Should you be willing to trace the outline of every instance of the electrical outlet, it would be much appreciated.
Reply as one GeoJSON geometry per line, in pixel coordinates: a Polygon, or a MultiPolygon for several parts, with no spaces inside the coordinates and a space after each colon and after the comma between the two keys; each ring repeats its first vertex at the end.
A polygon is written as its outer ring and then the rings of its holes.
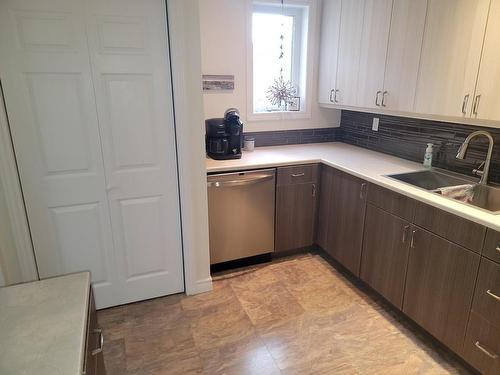
{"type": "Polygon", "coordinates": [[[379,125],[379,118],[373,118],[372,129],[374,131],[378,131],[379,125]]]}

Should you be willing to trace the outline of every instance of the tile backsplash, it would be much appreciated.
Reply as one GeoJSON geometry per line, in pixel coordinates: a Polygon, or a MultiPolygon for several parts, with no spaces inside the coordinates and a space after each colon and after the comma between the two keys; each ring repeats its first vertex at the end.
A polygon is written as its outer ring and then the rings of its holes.
{"type": "Polygon", "coordinates": [[[427,143],[434,143],[433,166],[469,175],[485,159],[488,145],[486,138],[480,137],[472,141],[465,160],[459,160],[455,157],[460,146],[468,134],[476,130],[485,130],[491,133],[495,141],[495,145],[490,170],[490,182],[500,183],[500,129],[410,118],[374,114],[342,110],[340,133],[337,139],[346,143],[397,156],[411,161],[422,162],[427,143]],[[373,117],[379,117],[379,127],[377,132],[372,130],[373,117]]]}
{"type": "Polygon", "coordinates": [[[311,143],[332,142],[340,139],[340,128],[336,128],[320,128],[296,130],[276,131],[254,132],[248,132],[244,133],[244,137],[251,137],[255,138],[255,147],[300,144],[311,143]]]}

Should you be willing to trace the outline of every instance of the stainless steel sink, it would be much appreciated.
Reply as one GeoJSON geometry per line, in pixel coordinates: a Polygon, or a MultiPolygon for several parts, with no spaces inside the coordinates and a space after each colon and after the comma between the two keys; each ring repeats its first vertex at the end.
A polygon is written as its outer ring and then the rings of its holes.
{"type": "Polygon", "coordinates": [[[431,169],[407,173],[388,175],[387,177],[442,195],[447,198],[482,209],[493,214],[500,214],[500,188],[488,185],[482,185],[477,183],[477,179],[462,175],[446,171],[446,172],[436,169],[431,169]],[[448,189],[442,189],[445,188],[457,187],[461,186],[460,188],[448,189]],[[448,191],[453,191],[453,194],[448,195],[448,191]]]}

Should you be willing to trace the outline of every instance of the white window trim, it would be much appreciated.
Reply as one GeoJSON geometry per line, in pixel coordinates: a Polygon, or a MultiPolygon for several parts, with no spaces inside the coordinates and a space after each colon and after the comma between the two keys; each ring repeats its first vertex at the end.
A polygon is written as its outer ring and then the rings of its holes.
{"type": "MultiPolygon", "coordinates": [[[[246,42],[247,46],[246,50],[247,64],[246,68],[247,74],[246,80],[247,92],[247,121],[291,120],[296,119],[310,119],[312,116],[311,112],[313,89],[313,75],[314,71],[313,67],[315,54],[316,30],[317,16],[316,18],[317,0],[285,0],[285,5],[308,6],[309,8],[307,39],[307,50],[305,62],[305,67],[301,66],[301,69],[306,69],[304,90],[305,96],[305,101],[301,103],[301,106],[305,106],[303,111],[298,112],[292,111],[284,111],[255,113],[253,106],[253,59],[252,30],[253,0],[247,0],[246,9],[246,42]]],[[[281,4],[280,0],[265,0],[261,3],[268,4],[281,4]]]]}

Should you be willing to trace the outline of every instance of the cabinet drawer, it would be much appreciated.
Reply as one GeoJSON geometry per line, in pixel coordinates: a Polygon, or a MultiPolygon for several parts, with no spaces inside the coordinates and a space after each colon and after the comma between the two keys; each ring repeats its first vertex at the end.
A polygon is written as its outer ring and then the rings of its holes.
{"type": "Polygon", "coordinates": [[[484,375],[500,374],[500,328],[494,326],[474,312],[472,312],[470,317],[464,346],[463,355],[466,360],[484,375]]]}
{"type": "Polygon", "coordinates": [[[483,249],[483,255],[488,258],[500,264],[500,233],[488,228],[485,241],[483,249]]]}
{"type": "Polygon", "coordinates": [[[404,219],[410,221],[413,219],[414,210],[415,204],[414,200],[405,196],[373,184],[369,184],[367,201],[380,208],[404,219]]]}
{"type": "Polygon", "coordinates": [[[416,201],[414,220],[415,224],[458,244],[476,252],[480,253],[482,248],[486,230],[483,226],[442,210],[416,201]]]}
{"type": "Polygon", "coordinates": [[[500,327],[500,265],[497,264],[485,258],[482,258],[475,293],[473,305],[473,310],[491,323],[499,327],[500,327]]]}
{"type": "Polygon", "coordinates": [[[318,176],[318,164],[309,164],[307,165],[302,165],[286,167],[281,167],[277,169],[277,185],[288,185],[304,183],[308,183],[317,182],[318,176]]]}
{"type": "Polygon", "coordinates": [[[103,343],[101,330],[98,326],[97,315],[92,289],[90,293],[87,326],[87,331],[85,355],[84,371],[82,372],[86,375],[105,375],[104,358],[103,359],[102,346],[103,343]]]}

